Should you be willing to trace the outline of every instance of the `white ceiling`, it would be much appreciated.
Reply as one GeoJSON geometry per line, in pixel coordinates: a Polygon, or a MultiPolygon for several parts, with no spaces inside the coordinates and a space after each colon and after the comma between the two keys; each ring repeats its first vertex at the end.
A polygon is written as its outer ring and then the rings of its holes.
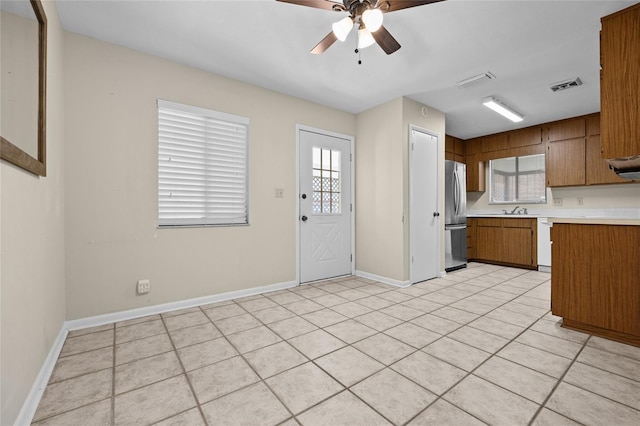
{"type": "Polygon", "coordinates": [[[57,0],[57,6],[64,29],[175,61],[269,89],[353,113],[357,113],[403,95],[446,113],[447,133],[463,139],[599,111],[599,34],[601,17],[631,5],[637,1],[533,1],[529,0],[493,1],[470,1],[450,0],[386,14],[384,24],[403,47],[388,57],[376,44],[361,52],[362,66],[357,63],[355,30],[344,43],[337,42],[321,56],[308,53],[331,29],[331,24],[342,18],[344,14],[268,0],[198,1],[111,0],[105,1],[57,0]],[[482,106],[481,99],[492,94],[525,116],[524,122],[514,124],[482,106]],[[489,70],[497,78],[460,90],[456,82],[489,70]],[[549,88],[552,83],[580,76],[584,85],[554,94],[549,88]]]}

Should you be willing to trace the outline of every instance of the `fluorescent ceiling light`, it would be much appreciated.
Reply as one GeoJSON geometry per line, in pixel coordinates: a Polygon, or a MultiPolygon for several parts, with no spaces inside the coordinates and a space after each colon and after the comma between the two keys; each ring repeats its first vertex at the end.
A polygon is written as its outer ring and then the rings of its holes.
{"type": "Polygon", "coordinates": [[[488,97],[482,100],[484,105],[514,122],[519,122],[523,120],[524,116],[502,103],[494,97],[488,97]]]}
{"type": "Polygon", "coordinates": [[[458,87],[462,89],[480,82],[486,80],[490,80],[495,78],[495,77],[491,72],[487,72],[485,73],[476,75],[463,80],[457,82],[458,87]]]}

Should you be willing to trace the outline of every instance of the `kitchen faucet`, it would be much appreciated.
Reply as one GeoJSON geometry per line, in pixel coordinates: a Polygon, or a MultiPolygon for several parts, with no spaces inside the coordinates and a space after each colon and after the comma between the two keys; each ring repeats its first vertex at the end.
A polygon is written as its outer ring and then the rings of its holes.
{"type": "Polygon", "coordinates": [[[516,210],[520,207],[518,206],[517,206],[509,213],[512,214],[516,214],[516,210]]]}

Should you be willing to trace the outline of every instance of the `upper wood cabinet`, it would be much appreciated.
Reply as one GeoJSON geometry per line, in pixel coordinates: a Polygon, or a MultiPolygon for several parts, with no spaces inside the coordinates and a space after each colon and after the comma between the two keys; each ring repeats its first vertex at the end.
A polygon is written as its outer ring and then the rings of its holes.
{"type": "Polygon", "coordinates": [[[586,148],[586,184],[589,185],[605,184],[610,183],[630,183],[630,181],[618,177],[609,167],[607,160],[600,158],[601,146],[600,135],[592,135],[587,137],[586,148]]]}
{"type": "Polygon", "coordinates": [[[466,145],[465,150],[466,154],[465,158],[467,181],[467,192],[481,192],[485,191],[485,162],[481,160],[481,146],[482,142],[481,139],[475,139],[471,140],[467,140],[465,144],[466,145]]]}
{"type": "Polygon", "coordinates": [[[472,155],[481,154],[482,152],[482,143],[480,138],[476,138],[474,139],[470,139],[465,141],[465,154],[468,155],[472,155]]]}
{"type": "Polygon", "coordinates": [[[550,123],[548,126],[548,140],[549,142],[564,140],[577,138],[586,136],[586,119],[583,117],[550,123]]]}
{"type": "Polygon", "coordinates": [[[586,153],[586,181],[587,185],[592,185],[614,183],[631,183],[631,181],[620,178],[610,169],[607,161],[601,158],[601,153],[602,149],[601,145],[600,128],[600,114],[593,114],[587,117],[587,130],[586,153]]]}
{"type": "Polygon", "coordinates": [[[496,151],[507,150],[509,146],[508,141],[508,133],[501,133],[493,135],[486,136],[481,138],[482,142],[482,153],[496,151]]]}
{"type": "MultiPolygon", "coordinates": [[[[498,134],[471,139],[464,141],[465,161],[467,165],[467,192],[485,191],[485,168],[489,160],[508,157],[546,153],[546,174],[547,186],[552,187],[632,183],[632,181],[619,178],[616,174],[609,169],[608,164],[601,156],[601,125],[600,112],[592,114],[498,134]]],[[[447,159],[456,159],[456,141],[453,137],[449,143],[450,154],[445,154],[447,159]]]]}
{"type": "Polygon", "coordinates": [[[586,136],[596,135],[601,135],[600,126],[600,113],[596,113],[590,115],[586,117],[586,136]]]}
{"type": "Polygon", "coordinates": [[[508,143],[510,148],[515,147],[522,147],[534,145],[542,143],[543,139],[543,127],[531,127],[524,129],[513,131],[508,134],[508,143]]]}
{"type": "Polygon", "coordinates": [[[640,50],[640,3],[603,18],[600,38],[601,82],[601,131],[602,157],[607,158],[627,157],[640,154],[640,77],[640,62],[637,57],[640,50]]]}
{"type": "Polygon", "coordinates": [[[547,186],[551,187],[566,186],[577,186],[586,184],[586,172],[585,165],[586,157],[585,138],[576,138],[567,140],[553,141],[548,143],[548,150],[546,158],[546,170],[547,186]]]}
{"type": "Polygon", "coordinates": [[[445,160],[449,160],[461,162],[465,162],[465,146],[463,141],[459,139],[449,135],[445,135],[445,160]]]}
{"type": "Polygon", "coordinates": [[[547,129],[547,138],[548,140],[546,162],[546,170],[547,186],[551,187],[566,186],[577,186],[586,184],[586,117],[576,118],[550,123],[547,129]]]}

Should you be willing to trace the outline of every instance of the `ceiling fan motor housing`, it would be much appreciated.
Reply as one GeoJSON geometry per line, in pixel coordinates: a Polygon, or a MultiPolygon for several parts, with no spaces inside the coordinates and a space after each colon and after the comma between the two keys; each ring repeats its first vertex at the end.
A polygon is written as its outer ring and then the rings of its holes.
{"type": "Polygon", "coordinates": [[[360,17],[366,10],[371,9],[379,8],[383,12],[388,10],[390,5],[388,1],[370,0],[343,0],[343,6],[338,4],[333,5],[333,10],[338,11],[348,11],[352,18],[360,17]]]}

